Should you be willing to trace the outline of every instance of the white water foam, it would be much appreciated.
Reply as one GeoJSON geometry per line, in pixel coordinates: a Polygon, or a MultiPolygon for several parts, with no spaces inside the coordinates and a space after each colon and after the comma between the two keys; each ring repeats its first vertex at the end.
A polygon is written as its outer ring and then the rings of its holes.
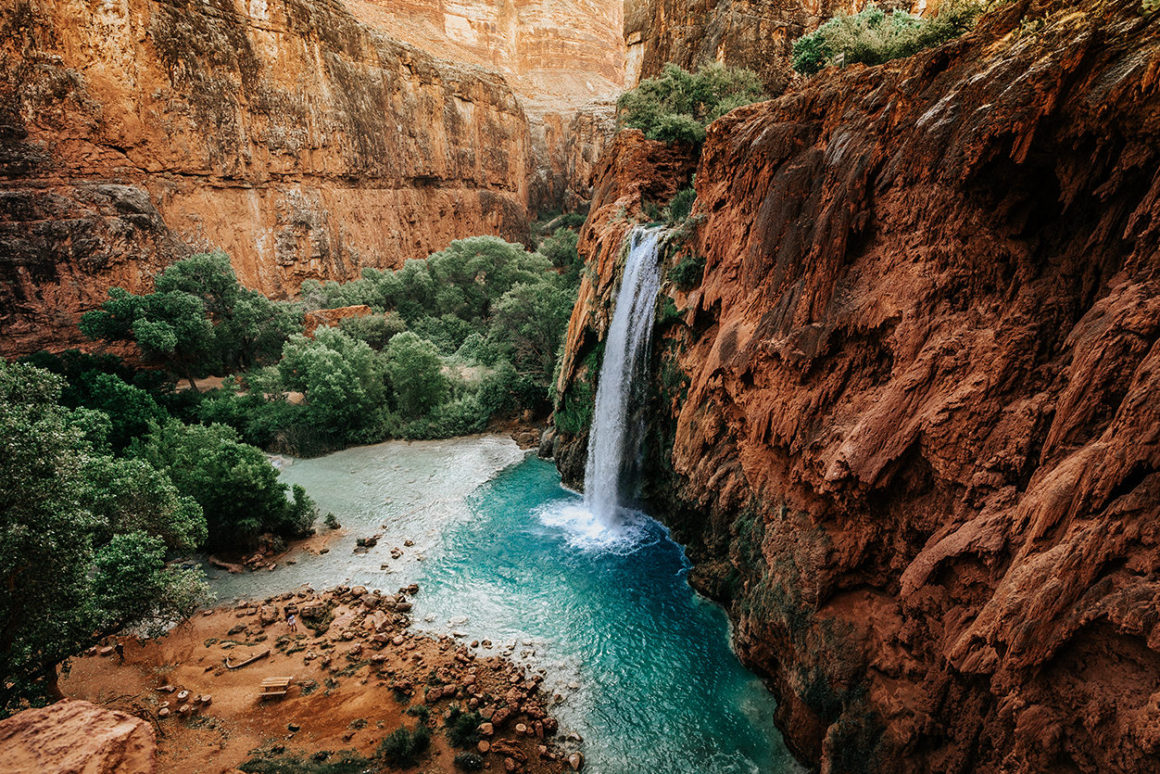
{"type": "Polygon", "coordinates": [[[581,552],[627,555],[653,543],[647,525],[647,517],[635,511],[621,509],[617,522],[608,524],[581,503],[558,500],[539,506],[533,513],[542,525],[562,531],[569,547],[581,552]]]}

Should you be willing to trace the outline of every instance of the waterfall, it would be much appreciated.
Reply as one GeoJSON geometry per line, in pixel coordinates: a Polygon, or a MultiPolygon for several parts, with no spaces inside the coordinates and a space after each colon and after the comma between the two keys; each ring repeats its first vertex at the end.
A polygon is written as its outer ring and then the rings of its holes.
{"type": "Polygon", "coordinates": [[[632,425],[632,390],[635,379],[646,362],[654,321],[655,308],[660,282],[659,255],[664,231],[659,228],[647,229],[638,226],[631,234],[630,248],[607,335],[589,439],[585,478],[585,507],[605,524],[614,523],[621,500],[621,484],[626,465],[635,466],[641,434],[632,425]]]}

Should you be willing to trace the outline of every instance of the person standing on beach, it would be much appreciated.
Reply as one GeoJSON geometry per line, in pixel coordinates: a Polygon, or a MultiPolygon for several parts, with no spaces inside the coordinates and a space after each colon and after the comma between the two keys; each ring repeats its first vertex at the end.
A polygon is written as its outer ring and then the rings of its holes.
{"type": "Polygon", "coordinates": [[[288,613],[286,621],[288,628],[291,633],[296,633],[296,616],[292,613],[288,613]]]}

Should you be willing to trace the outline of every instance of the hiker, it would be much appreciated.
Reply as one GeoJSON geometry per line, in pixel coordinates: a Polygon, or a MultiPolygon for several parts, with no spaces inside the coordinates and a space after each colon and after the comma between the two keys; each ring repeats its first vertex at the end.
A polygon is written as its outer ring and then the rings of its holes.
{"type": "Polygon", "coordinates": [[[124,655],[124,647],[122,643],[118,642],[114,644],[114,650],[116,654],[119,658],[121,663],[124,663],[125,660],[124,655]]]}
{"type": "Polygon", "coordinates": [[[286,620],[288,628],[291,633],[296,633],[296,623],[297,625],[296,617],[293,613],[289,613],[286,620]]]}

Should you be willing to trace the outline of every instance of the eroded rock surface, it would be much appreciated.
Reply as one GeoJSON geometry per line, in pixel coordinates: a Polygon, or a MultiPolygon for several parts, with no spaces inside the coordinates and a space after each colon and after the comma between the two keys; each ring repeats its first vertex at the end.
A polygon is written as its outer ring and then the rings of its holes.
{"type": "Polygon", "coordinates": [[[191,249],[224,248],[245,285],[278,297],[296,291],[304,278],[350,279],[366,266],[388,267],[442,248],[454,238],[491,232],[515,241],[525,236],[532,146],[527,116],[504,78],[475,66],[454,64],[381,34],[353,17],[340,0],[211,0],[121,0],[96,6],[77,0],[15,0],[0,11],[0,351],[11,354],[77,342],[76,316],[102,299],[107,286],[118,284],[140,291],[159,267],[191,249]]]}
{"type": "Polygon", "coordinates": [[[47,707],[22,711],[0,722],[0,772],[75,772],[79,774],[153,774],[156,769],[156,746],[153,728],[145,721],[124,712],[108,710],[84,700],[65,699],[47,707]]]}
{"type": "MultiPolygon", "coordinates": [[[[794,751],[827,771],[1158,771],[1160,724],[1160,173],[1160,29],[1128,0],[1112,3],[1014,3],[1001,6],[964,39],[881,67],[827,71],[777,100],[737,110],[711,127],[697,175],[699,226],[687,249],[707,260],[702,285],[686,293],[666,285],[672,308],[657,336],[646,492],[697,563],[692,581],[729,605],[741,658],[767,676],[780,701],[778,721],[794,751]]],[[[596,343],[617,270],[586,232],[585,248],[596,279],[582,290],[561,385],[570,390],[583,376],[584,349],[596,343]]],[[[625,228],[597,212],[588,225],[616,245],[625,228]]],[[[615,190],[632,177],[608,166],[600,180],[615,190]]],[[[560,434],[561,468],[582,440],[560,434]]]]}

